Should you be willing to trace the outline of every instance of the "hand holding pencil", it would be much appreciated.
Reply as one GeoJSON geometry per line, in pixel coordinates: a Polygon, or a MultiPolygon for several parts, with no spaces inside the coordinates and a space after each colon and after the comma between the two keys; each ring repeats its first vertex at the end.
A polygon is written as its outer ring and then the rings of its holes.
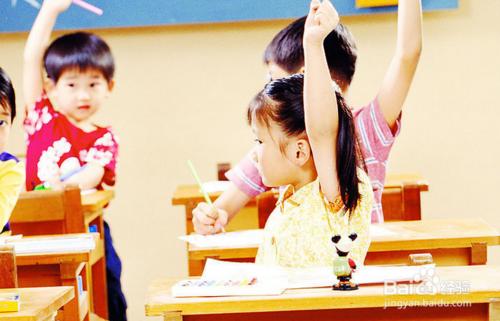
{"type": "Polygon", "coordinates": [[[201,181],[192,163],[189,160],[188,163],[190,169],[198,184],[200,189],[204,196],[206,202],[199,203],[192,213],[193,217],[192,220],[195,232],[204,235],[208,234],[212,234],[220,232],[225,232],[224,227],[228,221],[228,213],[221,209],[216,208],[212,202],[208,195],[204,189],[201,181]]]}

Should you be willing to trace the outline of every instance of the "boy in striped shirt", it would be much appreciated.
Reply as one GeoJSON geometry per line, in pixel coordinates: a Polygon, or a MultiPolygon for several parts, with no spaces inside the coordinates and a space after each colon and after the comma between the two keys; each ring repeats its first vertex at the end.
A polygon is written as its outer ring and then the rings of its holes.
{"type": "MultiPolygon", "coordinates": [[[[359,140],[359,146],[363,159],[364,165],[372,184],[374,193],[374,204],[371,216],[372,222],[384,222],[381,201],[384,184],[388,157],[395,138],[399,134],[402,107],[409,90],[419,60],[422,44],[422,17],[420,0],[401,0],[398,9],[398,30],[396,51],[387,71],[377,96],[368,105],[352,111],[359,140]]],[[[263,183],[250,151],[244,159],[233,169],[225,174],[231,182],[230,186],[214,203],[214,207],[202,202],[193,210],[193,224],[196,232],[203,234],[218,233],[236,213],[251,199],[268,189],[263,183]]],[[[278,33],[266,49],[264,59],[271,79],[281,78],[304,70],[304,57],[302,43],[305,17],[297,20],[278,33]]],[[[356,47],[351,34],[343,25],[339,25],[324,41],[325,52],[332,79],[346,92],[354,75],[356,59],[356,47]]]]}

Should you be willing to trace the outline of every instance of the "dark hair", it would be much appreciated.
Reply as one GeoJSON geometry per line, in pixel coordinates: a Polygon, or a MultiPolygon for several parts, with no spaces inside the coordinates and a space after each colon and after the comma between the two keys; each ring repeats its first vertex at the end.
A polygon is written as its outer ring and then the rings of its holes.
{"type": "Polygon", "coordinates": [[[44,56],[44,64],[47,76],[55,82],[57,82],[64,71],[74,68],[84,71],[91,69],[95,69],[101,72],[106,80],[109,82],[113,79],[114,73],[114,60],[110,49],[106,42],[96,35],[84,32],[77,32],[64,35],[54,40],[46,50],[44,56]]]}
{"type": "MultiPolygon", "coordinates": [[[[357,48],[353,36],[344,24],[339,23],[337,27],[325,38],[324,43],[325,54],[330,72],[331,78],[337,82],[341,89],[345,90],[350,84],[353,78],[355,71],[357,56],[357,48]]],[[[264,63],[275,63],[290,74],[297,73],[304,64],[303,35],[306,17],[303,17],[296,20],[280,31],[272,40],[267,47],[264,53],[264,63]]]]}
{"type": "Polygon", "coordinates": [[[11,121],[13,121],[16,115],[16,111],[15,92],[10,78],[4,70],[0,66],[0,105],[4,108],[10,111],[11,121]]]}
{"type": "MultiPolygon", "coordinates": [[[[272,81],[266,85],[264,89],[257,94],[251,102],[247,111],[247,118],[250,124],[256,120],[270,126],[270,120],[274,121],[287,136],[297,136],[306,133],[304,114],[303,95],[304,75],[297,74],[272,81]]],[[[357,166],[359,162],[359,154],[352,113],[341,94],[336,92],[339,122],[336,149],[337,156],[336,165],[342,201],[349,212],[355,209],[360,198],[358,185],[357,166]]]]}

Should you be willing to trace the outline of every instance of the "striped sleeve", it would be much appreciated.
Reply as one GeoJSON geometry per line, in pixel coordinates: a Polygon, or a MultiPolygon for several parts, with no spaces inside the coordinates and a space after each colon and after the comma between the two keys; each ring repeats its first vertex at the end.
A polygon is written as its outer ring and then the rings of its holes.
{"type": "Polygon", "coordinates": [[[251,151],[232,169],[225,174],[228,179],[236,185],[236,187],[246,194],[250,197],[254,197],[270,189],[264,185],[260,174],[252,157],[253,151],[251,151]]]}
{"type": "Polygon", "coordinates": [[[396,122],[396,129],[392,132],[383,115],[377,99],[376,99],[367,106],[357,110],[354,113],[355,125],[358,131],[358,137],[362,144],[362,152],[365,163],[367,166],[373,163],[384,162],[388,159],[389,153],[396,137],[399,133],[401,128],[401,113],[396,122]]]}

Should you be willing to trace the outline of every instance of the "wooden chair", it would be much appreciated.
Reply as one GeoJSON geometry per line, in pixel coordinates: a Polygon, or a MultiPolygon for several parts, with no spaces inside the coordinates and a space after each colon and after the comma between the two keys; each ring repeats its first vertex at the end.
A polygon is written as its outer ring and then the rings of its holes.
{"type": "Polygon", "coordinates": [[[217,179],[220,181],[227,181],[227,178],[225,177],[225,173],[231,169],[231,164],[229,163],[218,163],[217,166],[217,179]]]}
{"type": "Polygon", "coordinates": [[[13,245],[4,245],[0,247],[0,288],[17,288],[18,286],[16,260],[14,249],[13,245]]]}
{"type": "Polygon", "coordinates": [[[68,187],[61,191],[33,191],[21,193],[17,203],[11,215],[10,222],[10,227],[13,234],[34,235],[62,234],[73,233],[83,233],[87,232],[85,227],[80,190],[78,187],[68,187]]]}
{"type": "MultiPolygon", "coordinates": [[[[382,206],[384,214],[384,221],[400,221],[421,220],[421,200],[420,195],[421,191],[420,186],[413,183],[403,183],[398,187],[393,187],[384,189],[382,197],[382,206]]],[[[278,198],[278,194],[272,191],[268,191],[257,196],[256,200],[258,215],[259,228],[264,228],[266,222],[268,217],[274,209],[278,198]]]]}
{"type": "Polygon", "coordinates": [[[382,195],[382,205],[385,221],[398,221],[421,220],[421,186],[418,185],[412,182],[402,182],[399,187],[395,187],[385,188],[382,195]]]}

